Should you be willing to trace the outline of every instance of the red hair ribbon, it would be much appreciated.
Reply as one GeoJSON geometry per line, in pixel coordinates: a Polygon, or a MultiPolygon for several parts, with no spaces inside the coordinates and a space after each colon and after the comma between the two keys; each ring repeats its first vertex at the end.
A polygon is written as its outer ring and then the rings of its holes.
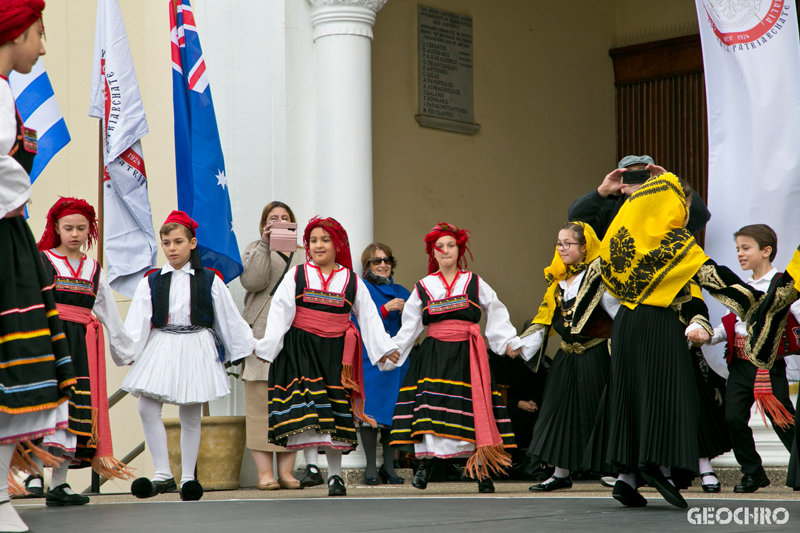
{"type": "Polygon", "coordinates": [[[89,224],[88,247],[91,248],[93,244],[98,238],[98,230],[96,216],[94,208],[87,202],[81,199],[68,197],[60,197],[58,201],[51,207],[46,216],[46,226],[43,234],[40,240],[37,244],[39,250],[43,251],[53,249],[61,245],[61,239],[56,229],[56,225],[59,220],[69,215],[78,214],[82,215],[88,220],[89,224]]]}
{"type": "Polygon", "coordinates": [[[467,264],[465,253],[469,251],[470,259],[474,259],[468,246],[470,235],[469,230],[459,228],[451,224],[440,222],[425,236],[426,252],[429,256],[428,274],[432,274],[439,269],[434,253],[435,243],[443,236],[449,235],[453,237],[459,247],[457,265],[460,270],[466,270],[467,264]]]}
{"type": "Polygon", "coordinates": [[[42,17],[42,12],[46,6],[44,0],[0,0],[0,45],[6,42],[11,41],[17,38],[42,17]]]}
{"type": "Polygon", "coordinates": [[[318,216],[311,219],[306,226],[303,238],[303,242],[306,252],[306,258],[308,262],[312,260],[309,247],[310,234],[313,229],[318,227],[324,229],[330,236],[336,252],[335,262],[352,271],[352,261],[348,236],[346,231],[340,223],[332,217],[324,218],[318,216]]]}

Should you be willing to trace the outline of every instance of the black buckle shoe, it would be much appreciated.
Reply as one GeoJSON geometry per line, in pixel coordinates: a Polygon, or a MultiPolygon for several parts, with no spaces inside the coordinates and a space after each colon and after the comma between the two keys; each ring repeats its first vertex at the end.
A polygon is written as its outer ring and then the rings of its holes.
{"type": "Polygon", "coordinates": [[[412,481],[412,486],[422,490],[426,489],[433,465],[433,459],[422,459],[418,468],[412,481]]]}
{"type": "Polygon", "coordinates": [[[182,501],[197,501],[201,499],[204,493],[202,485],[197,480],[190,480],[184,483],[183,483],[180,489],[180,496],[182,501]]]}
{"type": "Polygon", "coordinates": [[[319,469],[317,465],[311,464],[307,464],[306,469],[304,474],[300,480],[300,488],[307,488],[324,484],[325,482],[319,469]]]}
{"type": "Polygon", "coordinates": [[[760,488],[766,487],[771,484],[764,470],[758,474],[745,474],[742,478],[741,483],[734,487],[734,493],[752,493],[756,491],[760,488]]]}
{"type": "Polygon", "coordinates": [[[612,497],[624,505],[630,507],[643,507],[647,505],[647,501],[638,491],[622,480],[618,480],[615,484],[612,493],[612,497]]]}
{"type": "Polygon", "coordinates": [[[147,478],[138,478],[131,484],[131,494],[141,499],[149,498],[165,492],[173,492],[177,490],[177,486],[173,477],[164,481],[152,481],[147,478]]]}
{"type": "Polygon", "coordinates": [[[529,491],[536,492],[547,492],[562,489],[567,489],[572,488],[573,484],[570,476],[563,478],[552,476],[551,478],[539,484],[529,487],[529,491]]]}
{"type": "Polygon", "coordinates": [[[347,496],[346,488],[343,481],[341,477],[337,475],[333,475],[328,478],[328,497],[339,496],[347,496]]]}
{"type": "Polygon", "coordinates": [[[658,467],[650,467],[641,471],[642,476],[647,483],[661,494],[664,499],[674,506],[684,509],[688,507],[687,503],[680,493],[678,489],[670,483],[669,479],[661,471],[658,467]]]}
{"type": "Polygon", "coordinates": [[[719,481],[715,483],[708,484],[702,483],[702,478],[705,476],[712,476],[716,477],[715,472],[711,471],[712,472],[706,472],[701,474],[701,487],[705,493],[721,493],[721,485],[719,481]]]}
{"type": "Polygon", "coordinates": [[[44,485],[43,476],[39,475],[29,475],[24,481],[24,488],[29,493],[18,497],[23,498],[39,498],[44,497],[44,485]],[[40,480],[40,487],[33,487],[29,486],[30,481],[36,480],[40,480]]]}
{"type": "Polygon", "coordinates": [[[495,493],[495,488],[493,482],[491,478],[488,477],[478,483],[478,492],[482,494],[491,494],[495,493]]]}
{"type": "Polygon", "coordinates": [[[381,465],[379,472],[379,478],[383,479],[387,484],[404,484],[404,480],[402,477],[394,476],[390,476],[386,470],[384,465],[381,465]]]}
{"type": "Polygon", "coordinates": [[[90,502],[90,498],[76,493],[70,494],[63,489],[69,488],[71,490],[70,484],[64,483],[47,491],[46,498],[46,506],[50,507],[61,506],[70,506],[83,505],[90,502]]]}

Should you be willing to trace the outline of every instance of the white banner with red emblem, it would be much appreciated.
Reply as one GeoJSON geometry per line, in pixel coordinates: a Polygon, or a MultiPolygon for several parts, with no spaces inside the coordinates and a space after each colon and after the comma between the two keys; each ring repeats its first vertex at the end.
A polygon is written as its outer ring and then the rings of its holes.
{"type": "MultiPolygon", "coordinates": [[[[746,281],[751,274],[740,270],[733,233],[748,224],[768,224],[778,233],[778,253],[773,265],[780,271],[785,267],[800,242],[800,43],[795,0],[695,0],[701,36],[707,100],[709,143],[708,206],[712,214],[706,233],[706,251],[716,262],[729,266],[746,281]]],[[[708,301],[713,323],[718,324],[724,310],[720,304],[708,301]]],[[[714,369],[728,373],[723,362],[714,369]]]]}
{"type": "Polygon", "coordinates": [[[98,0],[98,4],[90,111],[89,115],[103,120],[105,174],[104,179],[104,241],[107,273],[112,289],[131,298],[144,273],[155,265],[157,249],[147,189],[147,181],[140,139],[149,132],[125,27],[118,0],[98,0]]]}

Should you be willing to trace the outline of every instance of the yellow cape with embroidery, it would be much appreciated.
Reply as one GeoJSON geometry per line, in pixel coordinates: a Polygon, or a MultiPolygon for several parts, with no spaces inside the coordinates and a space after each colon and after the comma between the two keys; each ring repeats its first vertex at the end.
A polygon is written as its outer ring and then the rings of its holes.
{"type": "Polygon", "coordinates": [[[565,265],[556,248],[553,260],[550,266],[544,269],[545,278],[548,284],[544,299],[532,324],[551,325],[556,308],[555,292],[559,282],[586,269],[600,254],[600,242],[591,226],[583,222],[573,222],[584,228],[584,235],[586,242],[586,251],[584,261],[577,265],[565,265]]]}
{"type": "Polygon", "coordinates": [[[665,308],[671,304],[677,294],[692,278],[708,258],[684,225],[689,212],[682,186],[675,175],[668,173],[647,180],[625,203],[612,222],[601,245],[600,251],[602,275],[609,292],[630,309],[642,304],[665,308]]]}

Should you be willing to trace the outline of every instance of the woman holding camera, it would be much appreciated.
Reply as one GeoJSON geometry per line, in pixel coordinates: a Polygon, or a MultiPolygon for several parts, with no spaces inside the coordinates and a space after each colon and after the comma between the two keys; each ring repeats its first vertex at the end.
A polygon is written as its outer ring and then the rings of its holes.
{"type": "MultiPolygon", "coordinates": [[[[260,239],[249,244],[242,257],[244,270],[239,280],[246,291],[243,317],[251,325],[255,337],[260,340],[264,335],[271,299],[285,272],[294,266],[304,264],[304,253],[291,253],[272,251],[270,247],[271,227],[277,222],[297,222],[290,206],[278,201],[273,201],[264,208],[259,223],[260,239]]],[[[288,452],[283,447],[268,443],[268,416],[267,412],[269,363],[263,361],[251,354],[244,362],[241,378],[245,383],[246,407],[247,445],[251,452],[258,471],[258,488],[262,490],[301,489],[300,484],[292,475],[295,463],[296,452],[288,452]],[[273,471],[273,452],[277,454],[278,480],[273,471]]]]}

